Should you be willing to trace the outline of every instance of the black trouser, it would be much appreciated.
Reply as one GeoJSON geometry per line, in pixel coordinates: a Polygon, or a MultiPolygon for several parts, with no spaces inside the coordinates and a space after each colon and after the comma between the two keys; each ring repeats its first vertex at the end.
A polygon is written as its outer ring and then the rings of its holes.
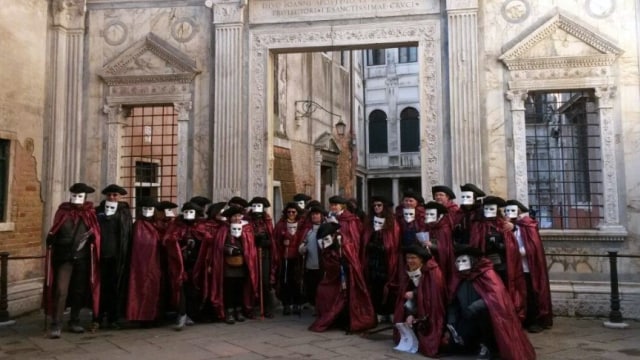
{"type": "Polygon", "coordinates": [[[282,303],[284,306],[301,304],[302,300],[298,273],[299,267],[299,263],[298,259],[286,259],[282,261],[280,275],[280,290],[282,303]]]}
{"type": "Polygon", "coordinates": [[[243,307],[243,299],[245,284],[245,277],[224,277],[223,284],[223,300],[225,309],[235,309],[243,307]]]}
{"type": "Polygon", "coordinates": [[[318,285],[322,278],[322,271],[319,269],[306,269],[304,275],[304,288],[306,300],[312,305],[315,306],[316,301],[316,297],[318,285]]]}
{"type": "Polygon", "coordinates": [[[373,278],[370,281],[371,298],[374,309],[376,314],[385,315],[392,314],[394,310],[394,307],[391,294],[388,294],[388,297],[385,302],[384,295],[386,280],[387,279],[373,278]]]}
{"type": "MultiPolygon", "coordinates": [[[[271,313],[273,305],[271,299],[272,299],[271,292],[271,257],[270,252],[267,248],[262,248],[261,253],[262,255],[260,259],[261,272],[261,276],[262,286],[262,295],[264,311],[266,313],[271,313]]],[[[260,305],[258,302],[258,308],[260,305]]]]}
{"type": "Polygon", "coordinates": [[[526,316],[523,325],[526,327],[537,324],[537,319],[539,310],[538,305],[537,297],[533,288],[532,278],[530,272],[524,273],[527,288],[526,297],[526,302],[527,306],[526,311],[526,316]]]}
{"type": "Polygon", "coordinates": [[[100,323],[106,314],[108,323],[112,323],[118,320],[118,303],[120,294],[118,292],[118,283],[117,260],[114,256],[107,258],[101,258],[100,263],[100,300],[99,313],[94,315],[94,321],[100,323]]]}
{"type": "Polygon", "coordinates": [[[477,351],[480,344],[484,344],[490,348],[495,348],[495,341],[491,319],[488,309],[485,308],[467,319],[463,318],[462,316],[456,321],[455,328],[464,341],[464,349],[470,351],[477,351]]]}
{"type": "Polygon", "coordinates": [[[188,280],[184,281],[180,290],[180,300],[178,306],[178,315],[182,316],[186,314],[193,320],[200,320],[200,309],[201,299],[200,292],[196,288],[191,280],[192,279],[192,275],[190,271],[188,271],[188,280]]]}
{"type": "Polygon", "coordinates": [[[57,264],[54,271],[55,275],[54,308],[54,312],[52,316],[52,327],[60,326],[67,303],[67,297],[71,308],[70,317],[70,323],[77,324],[79,321],[79,314],[81,309],[85,304],[89,287],[90,269],[90,261],[87,257],[86,259],[77,259],[57,264]]]}

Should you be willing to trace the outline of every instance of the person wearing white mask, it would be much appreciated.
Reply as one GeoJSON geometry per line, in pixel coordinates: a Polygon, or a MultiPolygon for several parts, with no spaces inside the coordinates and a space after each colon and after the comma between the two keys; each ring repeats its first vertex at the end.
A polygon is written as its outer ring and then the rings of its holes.
{"type": "MultiPolygon", "coordinates": [[[[447,289],[440,269],[425,247],[417,243],[403,249],[404,265],[400,278],[398,299],[395,305],[394,323],[403,323],[414,331],[419,343],[418,349],[421,354],[428,357],[437,357],[445,322],[446,294],[447,289]]],[[[398,331],[394,329],[394,339],[396,343],[400,340],[398,331]]]]}
{"type": "Polygon", "coordinates": [[[250,209],[246,217],[252,227],[256,242],[256,246],[258,250],[258,262],[260,269],[259,287],[261,291],[259,302],[260,316],[264,318],[272,318],[274,305],[272,293],[276,284],[276,275],[275,271],[278,263],[278,251],[274,238],[274,225],[273,220],[266,210],[270,207],[270,203],[267,198],[258,196],[253,198],[249,202],[250,209]]]}
{"type": "Polygon", "coordinates": [[[90,291],[92,302],[92,310],[97,313],[100,300],[100,278],[96,276],[99,272],[100,228],[94,210],[93,203],[87,200],[87,194],[95,192],[93,188],[83,183],[76,183],[69,188],[70,194],[70,201],[61,204],[55,214],[52,226],[48,233],[47,241],[45,280],[45,287],[43,293],[43,305],[46,315],[50,315],[52,320],[49,329],[49,337],[55,339],[61,337],[62,320],[68,303],[70,307],[69,331],[80,334],[86,330],[80,325],[80,309],[86,305],[86,301],[90,291]]]}
{"type": "Polygon", "coordinates": [[[202,270],[197,267],[201,245],[211,241],[212,234],[209,227],[203,219],[203,209],[195,203],[187,202],[181,208],[181,215],[169,225],[164,236],[163,241],[167,254],[169,275],[171,286],[171,304],[178,309],[178,317],[174,329],[178,331],[200,319],[201,294],[199,288],[194,279],[198,277],[198,272],[202,270]]]}
{"type": "Polygon", "coordinates": [[[403,193],[403,197],[402,204],[396,207],[396,218],[401,230],[401,247],[408,247],[418,242],[416,234],[424,231],[425,225],[424,200],[421,195],[413,191],[410,190],[403,193]]]}
{"type": "Polygon", "coordinates": [[[136,202],[136,220],[133,226],[132,237],[130,270],[129,275],[126,315],[127,321],[138,322],[145,326],[150,325],[160,319],[161,289],[162,282],[161,251],[162,245],[158,230],[154,224],[154,218],[157,202],[152,197],[144,197],[136,202]]]}
{"type": "Polygon", "coordinates": [[[536,333],[552,326],[553,322],[553,317],[550,288],[544,247],[539,234],[537,221],[529,216],[529,209],[518,200],[507,200],[505,210],[505,214],[515,225],[514,233],[518,244],[526,285],[526,315],[522,325],[531,333],[536,333]]]}
{"type": "Polygon", "coordinates": [[[216,232],[214,241],[207,254],[201,254],[205,258],[204,265],[204,271],[212,277],[211,285],[204,295],[205,301],[209,301],[217,318],[231,324],[244,321],[246,317],[253,316],[255,300],[259,295],[258,278],[257,251],[252,227],[247,221],[243,220],[244,208],[237,206],[230,206],[220,214],[228,220],[221,225],[216,232]]]}
{"type": "Polygon", "coordinates": [[[129,262],[133,220],[128,202],[121,201],[121,197],[127,195],[127,191],[121,186],[114,184],[110,184],[101,191],[105,198],[96,209],[97,216],[101,230],[100,274],[102,287],[101,292],[100,311],[94,315],[92,327],[93,331],[106,326],[115,329],[119,329],[118,320],[125,315],[129,275],[129,262]]]}
{"type": "Polygon", "coordinates": [[[453,218],[453,239],[455,244],[462,245],[468,245],[470,241],[470,237],[473,230],[473,224],[476,219],[482,219],[482,209],[480,199],[487,195],[480,188],[473,184],[468,183],[461,186],[460,203],[460,210],[453,218]]]}
{"type": "Polygon", "coordinates": [[[450,278],[454,268],[454,258],[452,232],[449,221],[448,214],[448,208],[444,205],[434,201],[429,201],[425,206],[425,212],[426,232],[428,236],[424,244],[429,250],[438,264],[446,281],[450,278]]]}
{"type": "Polygon", "coordinates": [[[495,270],[501,278],[511,297],[519,317],[524,319],[525,315],[526,287],[519,248],[511,226],[505,226],[509,222],[504,217],[501,210],[506,204],[505,200],[497,196],[488,196],[483,199],[483,217],[475,221],[470,241],[471,246],[481,249],[487,258],[493,262],[495,270]]]}
{"type": "Polygon", "coordinates": [[[356,251],[356,254],[360,255],[361,247],[361,238],[363,230],[363,226],[361,220],[354,214],[347,209],[347,199],[338,195],[336,195],[329,198],[330,211],[327,217],[327,222],[335,222],[339,223],[341,227],[342,239],[343,243],[351,243],[356,251]]]}
{"type": "Polygon", "coordinates": [[[362,240],[363,251],[361,261],[372,303],[376,312],[378,323],[389,321],[394,309],[397,294],[396,292],[398,279],[400,239],[400,228],[395,219],[390,201],[381,196],[373,196],[370,202],[371,206],[369,216],[370,221],[366,224],[362,240]]]}

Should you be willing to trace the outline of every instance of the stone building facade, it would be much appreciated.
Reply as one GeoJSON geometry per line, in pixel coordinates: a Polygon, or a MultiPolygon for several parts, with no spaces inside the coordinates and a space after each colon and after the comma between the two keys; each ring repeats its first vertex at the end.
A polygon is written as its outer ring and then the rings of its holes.
{"type": "MultiPolygon", "coordinates": [[[[608,314],[608,259],[585,256],[613,250],[638,254],[640,245],[640,174],[637,170],[640,127],[635,120],[639,111],[638,6],[636,1],[554,0],[386,0],[302,1],[280,0],[10,0],[0,11],[2,79],[9,85],[0,90],[0,138],[8,141],[8,166],[1,183],[7,194],[0,231],[0,249],[30,253],[42,246],[26,239],[33,227],[19,225],[21,218],[42,213],[42,229],[47,229],[56,206],[66,198],[68,185],[80,179],[98,188],[128,177],[134,194],[162,190],[162,184],[175,180],[171,197],[180,202],[197,193],[221,200],[237,194],[247,197],[266,194],[274,200],[276,187],[285,199],[292,191],[310,191],[322,196],[322,168],[335,163],[338,169],[331,191],[363,196],[365,110],[358,107],[365,99],[347,102],[336,94],[353,99],[363,95],[353,61],[346,72],[334,66],[338,55],[349,49],[417,47],[420,183],[425,193],[434,184],[478,183],[488,192],[535,205],[545,224],[542,231],[549,254],[554,302],[557,314],[608,314]],[[352,89],[326,97],[311,89],[298,89],[288,81],[281,100],[278,66],[283,54],[326,51],[331,55],[286,56],[287,65],[301,61],[327,67],[322,76],[332,75],[331,83],[349,84],[352,89]],[[143,147],[159,145],[171,163],[168,168],[143,147]],[[324,124],[324,130],[302,131],[312,120],[324,124]],[[326,111],[296,108],[311,101],[321,105],[326,111]],[[342,138],[335,128],[340,119],[348,126],[342,138]],[[133,121],[139,121],[139,132],[129,133],[133,121]],[[34,199],[24,206],[21,192],[34,199]],[[284,120],[287,138],[278,133],[284,120]],[[322,56],[331,61],[331,69],[324,65],[322,56]],[[307,146],[298,146],[298,139],[307,139],[307,146]],[[315,177],[302,175],[319,169],[315,177]],[[546,155],[555,161],[542,162],[546,155]]],[[[619,262],[623,312],[626,317],[640,318],[640,287],[636,275],[640,267],[636,259],[623,259],[619,262]]],[[[13,284],[40,276],[39,269],[12,269],[13,284]]]]}

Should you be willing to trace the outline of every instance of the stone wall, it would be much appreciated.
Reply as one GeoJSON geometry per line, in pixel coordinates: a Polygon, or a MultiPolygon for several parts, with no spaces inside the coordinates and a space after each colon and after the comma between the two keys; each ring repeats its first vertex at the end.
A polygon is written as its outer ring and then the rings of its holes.
{"type": "MultiPolygon", "coordinates": [[[[293,196],[298,193],[296,190],[295,178],[294,174],[291,154],[291,150],[286,148],[276,146],[274,149],[274,180],[280,181],[283,201],[283,205],[292,200],[293,196]]],[[[277,219],[279,214],[274,214],[277,219]]]]}

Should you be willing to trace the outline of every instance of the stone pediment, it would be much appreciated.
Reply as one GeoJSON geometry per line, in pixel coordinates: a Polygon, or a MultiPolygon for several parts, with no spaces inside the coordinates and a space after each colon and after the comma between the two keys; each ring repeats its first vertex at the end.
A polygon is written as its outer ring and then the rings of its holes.
{"type": "Polygon", "coordinates": [[[545,69],[552,68],[567,68],[605,66],[610,66],[623,51],[611,41],[593,31],[586,25],[581,24],[577,21],[570,18],[562,12],[558,12],[541,25],[525,31],[521,37],[515,40],[512,44],[499,58],[511,70],[545,69]]]}
{"type": "Polygon", "coordinates": [[[150,32],[145,38],[133,44],[128,48],[105,65],[100,76],[108,85],[115,85],[137,83],[172,82],[178,82],[182,83],[189,82],[200,72],[196,67],[196,63],[185,54],[154,34],[150,32]]]}
{"type": "Polygon", "coordinates": [[[329,132],[325,132],[315,141],[314,145],[315,149],[332,153],[338,154],[341,152],[339,147],[333,136],[329,132]]]}

